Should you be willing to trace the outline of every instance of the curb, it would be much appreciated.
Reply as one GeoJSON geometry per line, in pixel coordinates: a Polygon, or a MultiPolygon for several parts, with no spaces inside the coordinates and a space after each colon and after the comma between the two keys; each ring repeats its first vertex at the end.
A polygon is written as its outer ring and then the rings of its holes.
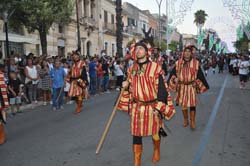
{"type": "MultiPolygon", "coordinates": [[[[20,111],[25,112],[30,109],[33,109],[43,105],[43,102],[42,101],[38,101],[38,103],[34,104],[36,103],[28,104],[24,104],[20,106],[20,111]]],[[[11,113],[11,111],[10,106],[6,111],[6,113],[11,113]]]]}

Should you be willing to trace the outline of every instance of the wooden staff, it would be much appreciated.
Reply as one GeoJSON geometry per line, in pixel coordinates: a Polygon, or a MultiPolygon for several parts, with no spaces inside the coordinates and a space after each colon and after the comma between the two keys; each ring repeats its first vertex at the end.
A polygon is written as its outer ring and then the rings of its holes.
{"type": "MultiPolygon", "coordinates": [[[[99,154],[101,148],[105,139],[112,122],[114,117],[117,110],[117,107],[124,91],[126,89],[124,88],[123,87],[118,98],[114,107],[111,115],[107,123],[104,131],[98,145],[96,150],[96,154],[99,154]]],[[[151,26],[148,31],[147,33],[143,28],[142,30],[145,36],[145,39],[149,39],[148,40],[151,45],[151,42],[153,47],[153,36],[149,36],[151,32],[151,28],[152,30],[151,26]]],[[[133,42],[130,47],[133,48],[135,45],[136,41],[134,39],[133,42]]],[[[135,50],[133,49],[131,49],[132,55],[135,53],[135,50]]],[[[131,76],[132,72],[130,73],[129,74],[127,78],[129,78],[131,76]]],[[[134,58],[134,62],[133,64],[137,63],[136,62],[136,58],[134,58]]]]}
{"type": "Polygon", "coordinates": [[[64,90],[64,87],[61,87],[58,95],[56,101],[57,104],[60,104],[58,102],[61,95],[62,95],[62,91],[64,90]]]}
{"type": "Polygon", "coordinates": [[[124,88],[123,87],[118,98],[112,112],[110,117],[107,123],[104,131],[98,145],[96,150],[96,154],[99,154],[101,148],[103,144],[105,139],[110,127],[116,113],[117,109],[117,107],[124,91],[126,89],[124,88]]]}

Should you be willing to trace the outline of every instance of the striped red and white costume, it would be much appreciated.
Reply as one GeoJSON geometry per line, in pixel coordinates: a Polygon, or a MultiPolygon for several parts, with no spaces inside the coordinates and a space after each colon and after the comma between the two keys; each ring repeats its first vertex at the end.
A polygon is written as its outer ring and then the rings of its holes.
{"type": "Polygon", "coordinates": [[[7,88],[4,78],[4,74],[1,70],[0,72],[0,86],[1,94],[0,94],[1,96],[0,111],[4,109],[4,108],[8,108],[9,106],[8,98],[7,93],[7,88]]]}
{"type": "Polygon", "coordinates": [[[177,104],[183,107],[195,107],[197,104],[197,94],[202,93],[209,89],[208,83],[207,82],[200,67],[199,62],[199,61],[192,57],[190,61],[185,62],[183,58],[180,58],[175,64],[175,66],[172,71],[169,77],[168,84],[169,82],[169,87],[172,91],[176,92],[176,95],[175,100],[177,104]],[[175,78],[178,78],[178,83],[175,82],[175,78]]]}
{"type": "Polygon", "coordinates": [[[172,118],[175,113],[175,109],[172,102],[171,97],[168,92],[166,97],[165,102],[159,101],[158,100],[159,81],[161,76],[164,82],[163,84],[164,88],[163,91],[167,92],[168,88],[161,66],[154,62],[148,60],[148,62],[142,65],[141,70],[138,70],[139,66],[136,62],[128,71],[129,78],[128,79],[130,85],[128,91],[125,91],[118,105],[118,109],[129,113],[131,121],[130,123],[131,133],[134,136],[147,136],[154,135],[158,134],[160,127],[162,127],[162,121],[159,117],[157,110],[161,112],[164,117],[168,120],[172,118]]]}
{"type": "Polygon", "coordinates": [[[9,105],[7,93],[7,87],[5,83],[4,76],[4,74],[1,70],[0,73],[0,101],[1,99],[0,108],[0,118],[1,116],[0,121],[0,145],[4,143],[6,138],[6,137],[3,124],[3,114],[4,116],[3,110],[9,107],[9,105]]]}
{"type": "Polygon", "coordinates": [[[161,66],[162,66],[164,60],[162,56],[158,55],[155,59],[152,60],[161,66]]]}
{"type": "MultiPolygon", "coordinates": [[[[85,98],[87,94],[86,91],[86,86],[87,82],[86,78],[82,78],[82,73],[86,66],[85,62],[81,60],[78,60],[80,61],[74,63],[71,67],[69,74],[70,79],[71,83],[70,82],[69,96],[74,97],[80,97],[78,96],[85,98]]],[[[85,71],[86,73],[86,70],[85,71]]]]}

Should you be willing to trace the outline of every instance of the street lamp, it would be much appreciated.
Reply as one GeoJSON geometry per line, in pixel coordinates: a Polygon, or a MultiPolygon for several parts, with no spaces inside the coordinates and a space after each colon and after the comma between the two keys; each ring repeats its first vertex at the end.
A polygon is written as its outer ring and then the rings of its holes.
{"type": "MultiPolygon", "coordinates": [[[[10,68],[10,62],[9,47],[8,32],[8,21],[11,15],[14,13],[15,9],[14,9],[9,13],[8,14],[8,10],[5,10],[4,10],[3,14],[2,18],[3,17],[5,31],[6,37],[6,51],[8,62],[8,74],[9,76],[10,68]]],[[[9,7],[8,3],[6,6],[7,9],[8,9],[9,7]]],[[[2,9],[3,7],[1,4],[0,8],[2,9]]]]}
{"type": "MultiPolygon", "coordinates": [[[[10,59],[9,54],[9,47],[8,32],[8,24],[7,26],[8,22],[8,15],[7,11],[4,11],[3,16],[4,23],[5,27],[6,41],[6,50],[8,61],[10,59]]],[[[8,72],[9,70],[10,64],[9,66],[8,64],[8,72]]]]}
{"type": "Polygon", "coordinates": [[[157,0],[156,1],[158,5],[159,12],[158,23],[158,36],[159,44],[159,48],[161,48],[161,31],[160,33],[161,28],[161,24],[160,20],[161,16],[161,9],[160,11],[161,7],[162,0],[159,1],[157,0]]]}
{"type": "Polygon", "coordinates": [[[75,1],[76,9],[76,17],[77,21],[76,19],[77,23],[77,34],[78,42],[77,46],[78,44],[78,49],[80,50],[80,51],[81,53],[81,49],[80,49],[79,48],[81,48],[81,44],[80,33],[79,17],[78,8],[78,0],[75,1]]]}

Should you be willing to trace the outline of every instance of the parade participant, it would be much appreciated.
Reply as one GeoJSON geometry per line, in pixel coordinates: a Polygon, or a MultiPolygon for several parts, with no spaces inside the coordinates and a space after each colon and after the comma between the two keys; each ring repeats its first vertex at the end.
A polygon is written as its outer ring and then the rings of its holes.
{"type": "Polygon", "coordinates": [[[83,100],[87,95],[86,86],[87,88],[88,82],[86,69],[86,65],[85,62],[80,59],[80,53],[77,49],[75,52],[74,50],[72,54],[73,58],[73,64],[70,69],[68,75],[70,83],[69,96],[76,100],[77,107],[75,111],[75,114],[77,114],[81,112],[81,109],[83,100]]]}
{"type": "Polygon", "coordinates": [[[8,108],[9,105],[7,93],[7,87],[5,83],[4,74],[1,69],[0,72],[0,102],[1,100],[0,107],[0,145],[2,145],[6,140],[6,135],[5,133],[3,124],[6,123],[6,114],[4,109],[8,108]]]}
{"type": "Polygon", "coordinates": [[[217,68],[217,63],[216,56],[214,54],[212,57],[212,68],[213,74],[215,74],[216,66],[217,68]]]}
{"type": "Polygon", "coordinates": [[[154,47],[152,56],[151,57],[152,61],[155,62],[161,66],[162,66],[164,60],[160,53],[161,51],[162,50],[158,47],[154,47]]]}
{"type": "Polygon", "coordinates": [[[210,67],[209,60],[207,59],[205,59],[203,66],[203,68],[205,72],[205,76],[209,75],[208,74],[208,72],[210,67]]]}
{"type": "Polygon", "coordinates": [[[192,47],[186,47],[184,50],[183,55],[175,64],[175,66],[170,74],[168,81],[169,85],[169,87],[172,91],[176,92],[176,104],[181,106],[184,118],[184,127],[187,127],[189,123],[188,116],[188,108],[190,108],[190,117],[191,123],[190,125],[191,129],[195,129],[195,120],[196,110],[197,100],[197,96],[196,94],[202,93],[209,89],[209,86],[204,76],[199,64],[199,61],[193,56],[192,51],[192,47]]]}
{"type": "Polygon", "coordinates": [[[221,54],[218,61],[218,66],[219,70],[218,73],[223,73],[224,67],[224,62],[225,64],[224,59],[224,58],[222,54],[221,54]]]}
{"type": "Polygon", "coordinates": [[[149,47],[148,49],[149,44],[145,43],[145,40],[132,44],[131,50],[134,61],[134,63],[128,70],[128,76],[127,80],[123,82],[123,86],[126,90],[124,91],[123,95],[120,100],[118,105],[118,109],[129,113],[130,117],[130,125],[131,133],[133,137],[133,146],[134,162],[134,166],[141,166],[142,144],[142,137],[152,136],[152,141],[154,146],[152,162],[158,162],[160,159],[160,147],[161,137],[164,132],[160,132],[164,126],[163,125],[163,118],[170,120],[175,113],[175,110],[169,93],[167,89],[167,84],[165,80],[164,73],[161,68],[161,66],[156,63],[149,60],[150,53],[148,53],[149,47]]]}

